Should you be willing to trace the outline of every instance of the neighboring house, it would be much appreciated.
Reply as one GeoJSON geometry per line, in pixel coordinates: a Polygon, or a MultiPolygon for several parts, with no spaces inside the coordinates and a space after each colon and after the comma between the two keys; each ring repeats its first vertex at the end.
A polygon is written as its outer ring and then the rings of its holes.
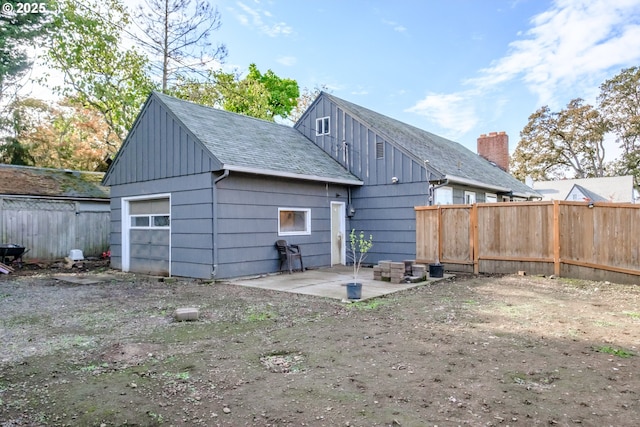
{"type": "Polygon", "coordinates": [[[1,243],[5,244],[12,243],[24,246],[29,250],[25,258],[44,260],[58,259],[69,255],[70,249],[79,249],[83,251],[84,256],[98,256],[108,249],[110,209],[109,189],[100,184],[104,174],[100,173],[30,167],[0,164],[0,227],[1,243]]]}
{"type": "Polygon", "coordinates": [[[634,183],[633,176],[630,175],[626,176],[593,178],[573,179],[565,179],[553,181],[535,181],[531,183],[532,188],[542,195],[543,200],[589,201],[598,202],[635,203],[638,201],[637,192],[634,188],[634,183]]]}
{"type": "Polygon", "coordinates": [[[155,92],[149,97],[104,178],[104,183],[111,187],[112,230],[111,241],[112,266],[128,271],[202,278],[224,278],[278,271],[278,263],[275,241],[281,238],[302,246],[305,268],[348,263],[345,247],[350,229],[356,228],[374,236],[374,248],[367,261],[373,263],[381,259],[409,259],[415,257],[415,206],[428,204],[431,196],[452,203],[519,198],[528,199],[537,194],[507,173],[458,144],[321,92],[294,128],[183,101],[155,92]]]}

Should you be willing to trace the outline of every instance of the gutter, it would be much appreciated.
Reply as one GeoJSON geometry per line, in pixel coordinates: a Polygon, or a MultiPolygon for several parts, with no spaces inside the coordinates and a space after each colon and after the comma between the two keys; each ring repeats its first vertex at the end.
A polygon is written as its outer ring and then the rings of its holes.
{"type": "Polygon", "coordinates": [[[298,179],[341,184],[363,186],[363,181],[355,179],[340,178],[336,178],[314,175],[301,174],[264,169],[260,169],[248,167],[228,165],[223,165],[224,170],[254,174],[298,179]]]}
{"type": "Polygon", "coordinates": [[[224,169],[223,174],[216,178],[214,178],[214,173],[211,174],[212,178],[212,236],[213,240],[212,249],[212,257],[213,265],[212,267],[211,278],[215,279],[217,273],[218,263],[218,223],[217,200],[217,184],[228,177],[230,173],[230,169],[224,169]]]}

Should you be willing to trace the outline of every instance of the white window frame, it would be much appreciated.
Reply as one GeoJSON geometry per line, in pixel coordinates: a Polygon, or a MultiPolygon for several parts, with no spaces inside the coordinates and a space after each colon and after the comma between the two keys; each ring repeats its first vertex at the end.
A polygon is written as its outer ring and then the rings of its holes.
{"type": "Polygon", "coordinates": [[[329,135],[330,133],[330,118],[331,117],[327,116],[325,117],[317,118],[316,121],[316,136],[329,135]]]}
{"type": "Polygon", "coordinates": [[[464,191],[464,204],[472,204],[476,203],[476,193],[471,191],[464,191]]]}
{"type": "Polygon", "coordinates": [[[145,218],[143,217],[149,218],[149,225],[145,226],[134,225],[130,222],[130,229],[170,229],[170,225],[171,221],[169,214],[144,214],[142,215],[130,215],[129,217],[130,219],[137,218],[145,218]],[[154,224],[154,217],[167,217],[168,221],[168,224],[164,226],[158,226],[154,224]]]}
{"type": "Polygon", "coordinates": [[[497,203],[498,201],[498,199],[497,194],[493,193],[485,193],[485,202],[488,203],[497,203]]]}
{"type": "Polygon", "coordinates": [[[284,236],[307,235],[311,235],[311,208],[278,208],[278,236],[284,236]],[[304,212],[305,214],[305,230],[299,231],[282,231],[280,218],[283,211],[304,212]]]}
{"type": "Polygon", "coordinates": [[[448,205],[453,204],[453,187],[440,187],[434,190],[434,205],[448,205]],[[446,199],[443,203],[442,199],[446,199]]]}

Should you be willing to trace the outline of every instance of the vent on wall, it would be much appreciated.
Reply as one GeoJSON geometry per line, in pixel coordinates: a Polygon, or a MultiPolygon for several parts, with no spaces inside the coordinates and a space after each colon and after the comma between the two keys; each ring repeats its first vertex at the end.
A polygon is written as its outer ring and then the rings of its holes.
{"type": "Polygon", "coordinates": [[[380,141],[376,142],[376,157],[377,159],[381,159],[384,158],[384,142],[380,141]]]}

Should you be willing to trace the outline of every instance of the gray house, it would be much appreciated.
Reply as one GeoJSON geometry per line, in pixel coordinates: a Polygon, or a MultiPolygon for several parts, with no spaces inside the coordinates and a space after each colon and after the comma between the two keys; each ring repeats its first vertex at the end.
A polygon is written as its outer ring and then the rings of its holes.
{"type": "Polygon", "coordinates": [[[528,200],[541,197],[537,193],[505,171],[508,166],[508,139],[504,133],[493,133],[488,136],[482,135],[478,142],[479,152],[486,152],[485,157],[496,157],[496,162],[489,161],[457,143],[393,119],[326,93],[321,93],[296,124],[295,128],[364,182],[363,186],[352,188],[350,228],[362,229],[374,236],[374,246],[367,261],[374,262],[384,259],[401,260],[415,258],[416,244],[414,207],[422,205],[528,200]]]}
{"type": "Polygon", "coordinates": [[[279,266],[275,241],[281,239],[302,246],[305,268],[347,263],[345,248],[349,229],[355,228],[373,234],[375,246],[369,261],[415,258],[415,215],[412,207],[452,197],[449,202],[460,202],[473,191],[480,202],[487,196],[529,198],[535,195],[533,191],[488,161],[457,144],[324,93],[320,95],[293,128],[179,100],[159,93],[151,93],[128,136],[105,176],[104,183],[111,187],[111,257],[113,267],[128,271],[202,278],[224,278],[277,271],[279,266]]]}

